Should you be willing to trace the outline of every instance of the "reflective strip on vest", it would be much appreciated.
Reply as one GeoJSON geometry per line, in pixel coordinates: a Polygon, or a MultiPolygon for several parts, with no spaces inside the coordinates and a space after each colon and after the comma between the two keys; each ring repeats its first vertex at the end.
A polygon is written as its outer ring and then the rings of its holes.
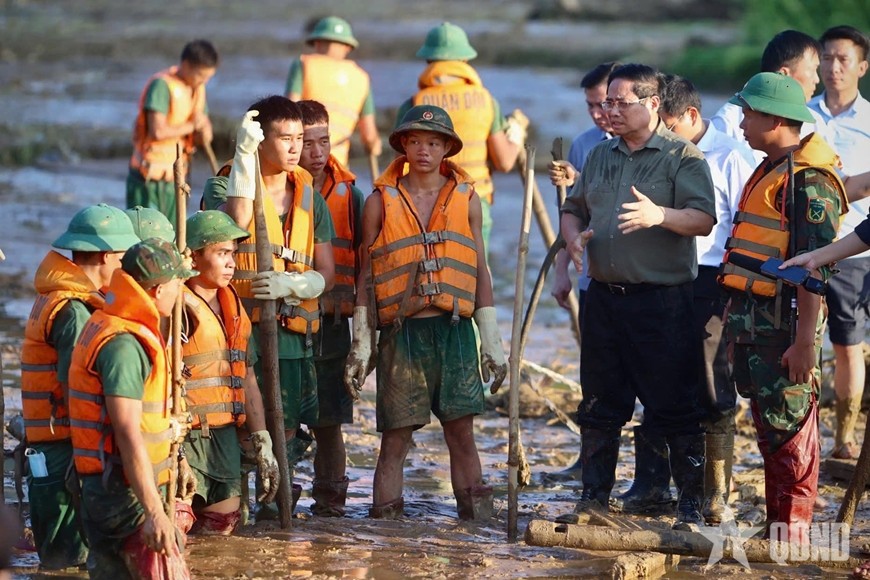
{"type": "Polygon", "coordinates": [[[220,377],[212,377],[204,379],[185,381],[185,390],[193,390],[203,388],[225,386],[235,389],[243,388],[243,382],[241,377],[235,376],[222,376],[220,377]]]}
{"type": "Polygon", "coordinates": [[[29,364],[23,363],[19,366],[22,371],[37,372],[49,372],[57,370],[57,364],[29,364]]]}
{"type": "MultiPolygon", "coordinates": [[[[726,249],[742,249],[760,254],[777,258],[783,258],[782,254],[779,248],[774,247],[759,243],[744,239],[729,238],[726,244],[726,249]]],[[[770,281],[769,277],[766,281],[770,281]]]]}
{"type": "Polygon", "coordinates": [[[459,243],[471,249],[476,250],[477,248],[474,240],[456,232],[440,230],[440,231],[428,232],[394,241],[382,247],[376,249],[371,252],[371,257],[376,258],[396,250],[401,249],[420,244],[424,245],[440,243],[448,240],[459,243]]]}
{"type": "Polygon", "coordinates": [[[736,224],[739,223],[747,223],[766,228],[775,230],[780,229],[781,225],[780,220],[769,218],[746,212],[736,212],[733,222],[736,224]]]}
{"type": "MultiPolygon", "coordinates": [[[[416,271],[426,273],[439,271],[446,267],[450,267],[473,277],[477,277],[477,268],[449,257],[435,258],[421,261],[416,271]]],[[[403,268],[396,268],[396,269],[386,272],[374,277],[373,281],[376,285],[382,283],[407,273],[407,270],[403,268]]]]}
{"type": "Polygon", "coordinates": [[[234,349],[225,349],[192,355],[187,355],[182,358],[182,362],[187,365],[194,365],[217,361],[240,362],[246,360],[246,355],[245,351],[234,349]]]}
{"type": "Polygon", "coordinates": [[[194,415],[204,416],[210,413],[228,413],[237,416],[245,413],[245,404],[239,400],[234,402],[215,403],[189,406],[188,411],[194,415]]]}
{"type": "Polygon", "coordinates": [[[57,419],[43,419],[37,420],[25,419],[24,422],[25,427],[46,427],[50,428],[56,426],[70,426],[70,421],[68,417],[57,419]]]}
{"type": "MultiPolygon", "coordinates": [[[[475,295],[468,292],[455,286],[441,282],[434,283],[424,283],[415,287],[415,293],[420,296],[432,296],[440,294],[447,294],[465,300],[473,302],[475,299],[475,295]]],[[[377,301],[377,307],[386,307],[399,304],[404,300],[404,293],[400,293],[377,301]]]]}
{"type": "MultiPolygon", "coordinates": [[[[302,253],[286,247],[275,244],[270,244],[271,250],[274,255],[289,262],[303,264],[311,268],[313,267],[313,260],[302,253]]],[[[248,243],[239,243],[236,253],[251,253],[256,254],[256,245],[248,243]]],[[[239,270],[236,270],[237,277],[239,270]]]]}
{"type": "Polygon", "coordinates": [[[353,244],[351,240],[340,238],[333,238],[332,243],[333,247],[343,249],[352,249],[353,244]]]}
{"type": "Polygon", "coordinates": [[[21,391],[21,399],[34,400],[47,400],[51,401],[53,396],[53,392],[41,392],[25,391],[21,391]]]}

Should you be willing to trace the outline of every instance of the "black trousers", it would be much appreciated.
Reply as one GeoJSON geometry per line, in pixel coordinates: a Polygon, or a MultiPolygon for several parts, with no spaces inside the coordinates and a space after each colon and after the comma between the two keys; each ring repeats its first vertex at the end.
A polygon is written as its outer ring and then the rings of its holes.
{"type": "Polygon", "coordinates": [[[628,286],[625,293],[593,280],[587,292],[582,332],[581,375],[583,398],[578,408],[579,425],[602,430],[619,429],[632,418],[636,397],[644,406],[644,427],[665,436],[698,434],[704,432],[700,422],[707,415],[700,401],[700,345],[694,319],[693,286],[691,282],[676,286],[628,286]]]}

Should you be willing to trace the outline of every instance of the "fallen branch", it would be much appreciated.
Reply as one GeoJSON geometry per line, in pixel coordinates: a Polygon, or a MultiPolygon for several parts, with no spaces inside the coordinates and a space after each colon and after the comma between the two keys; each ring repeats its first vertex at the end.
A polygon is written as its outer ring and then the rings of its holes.
{"type": "Polygon", "coordinates": [[[530,370],[544,375],[569,387],[573,391],[582,395],[582,389],[581,384],[553,370],[533,362],[526,359],[521,360],[523,366],[530,370]]]}

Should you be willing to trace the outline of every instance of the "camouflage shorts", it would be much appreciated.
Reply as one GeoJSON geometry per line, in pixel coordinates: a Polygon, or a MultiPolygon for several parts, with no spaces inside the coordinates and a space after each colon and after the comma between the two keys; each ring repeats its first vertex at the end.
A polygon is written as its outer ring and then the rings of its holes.
{"type": "Polygon", "coordinates": [[[812,401],[819,397],[820,371],[817,366],[809,383],[793,383],[787,376],[788,370],[781,365],[782,356],[787,348],[782,346],[752,345],[734,344],[733,375],[738,392],[743,396],[751,399],[757,403],[761,422],[765,430],[765,435],[773,452],[798,432],[807,414],[811,409],[812,401]]]}

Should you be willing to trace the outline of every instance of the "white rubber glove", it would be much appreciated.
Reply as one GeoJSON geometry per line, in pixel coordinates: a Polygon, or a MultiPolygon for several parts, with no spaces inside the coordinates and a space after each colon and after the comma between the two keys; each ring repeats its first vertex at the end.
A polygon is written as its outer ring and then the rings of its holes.
{"type": "Polygon", "coordinates": [[[262,484],[262,494],[257,497],[257,501],[263,503],[270,503],[274,498],[278,490],[280,478],[277,460],[273,452],[273,446],[270,434],[267,430],[262,430],[251,433],[251,439],[256,455],[256,460],[257,468],[262,484]]]}
{"type": "Polygon", "coordinates": [[[528,118],[519,109],[515,109],[506,119],[506,124],[505,133],[508,141],[522,148],[527,138],[527,129],[529,122],[528,118]]]}
{"type": "Polygon", "coordinates": [[[376,350],[374,344],[374,330],[370,324],[367,306],[355,306],[353,314],[353,339],[351,349],[347,359],[344,374],[344,382],[346,390],[353,400],[357,401],[366,378],[375,367],[376,361],[376,350]]]}
{"type": "Polygon", "coordinates": [[[240,197],[253,200],[255,196],[256,184],[255,156],[259,143],[265,139],[260,123],[253,119],[260,113],[255,110],[247,112],[237,132],[236,139],[236,148],[232,168],[230,172],[227,193],[227,197],[240,197]]]}
{"type": "Polygon", "coordinates": [[[309,270],[302,273],[292,272],[282,272],[268,271],[259,273],[253,278],[251,288],[254,298],[261,299],[274,299],[285,298],[290,303],[298,304],[300,300],[305,300],[319,297],[323,293],[325,286],[325,280],[321,274],[315,270],[309,270]]]}
{"type": "Polygon", "coordinates": [[[480,340],[480,359],[481,375],[484,382],[488,382],[492,376],[492,383],[489,390],[493,395],[498,391],[507,374],[508,367],[506,361],[499,329],[497,324],[495,306],[477,308],[473,316],[478,328],[480,340]]]}

